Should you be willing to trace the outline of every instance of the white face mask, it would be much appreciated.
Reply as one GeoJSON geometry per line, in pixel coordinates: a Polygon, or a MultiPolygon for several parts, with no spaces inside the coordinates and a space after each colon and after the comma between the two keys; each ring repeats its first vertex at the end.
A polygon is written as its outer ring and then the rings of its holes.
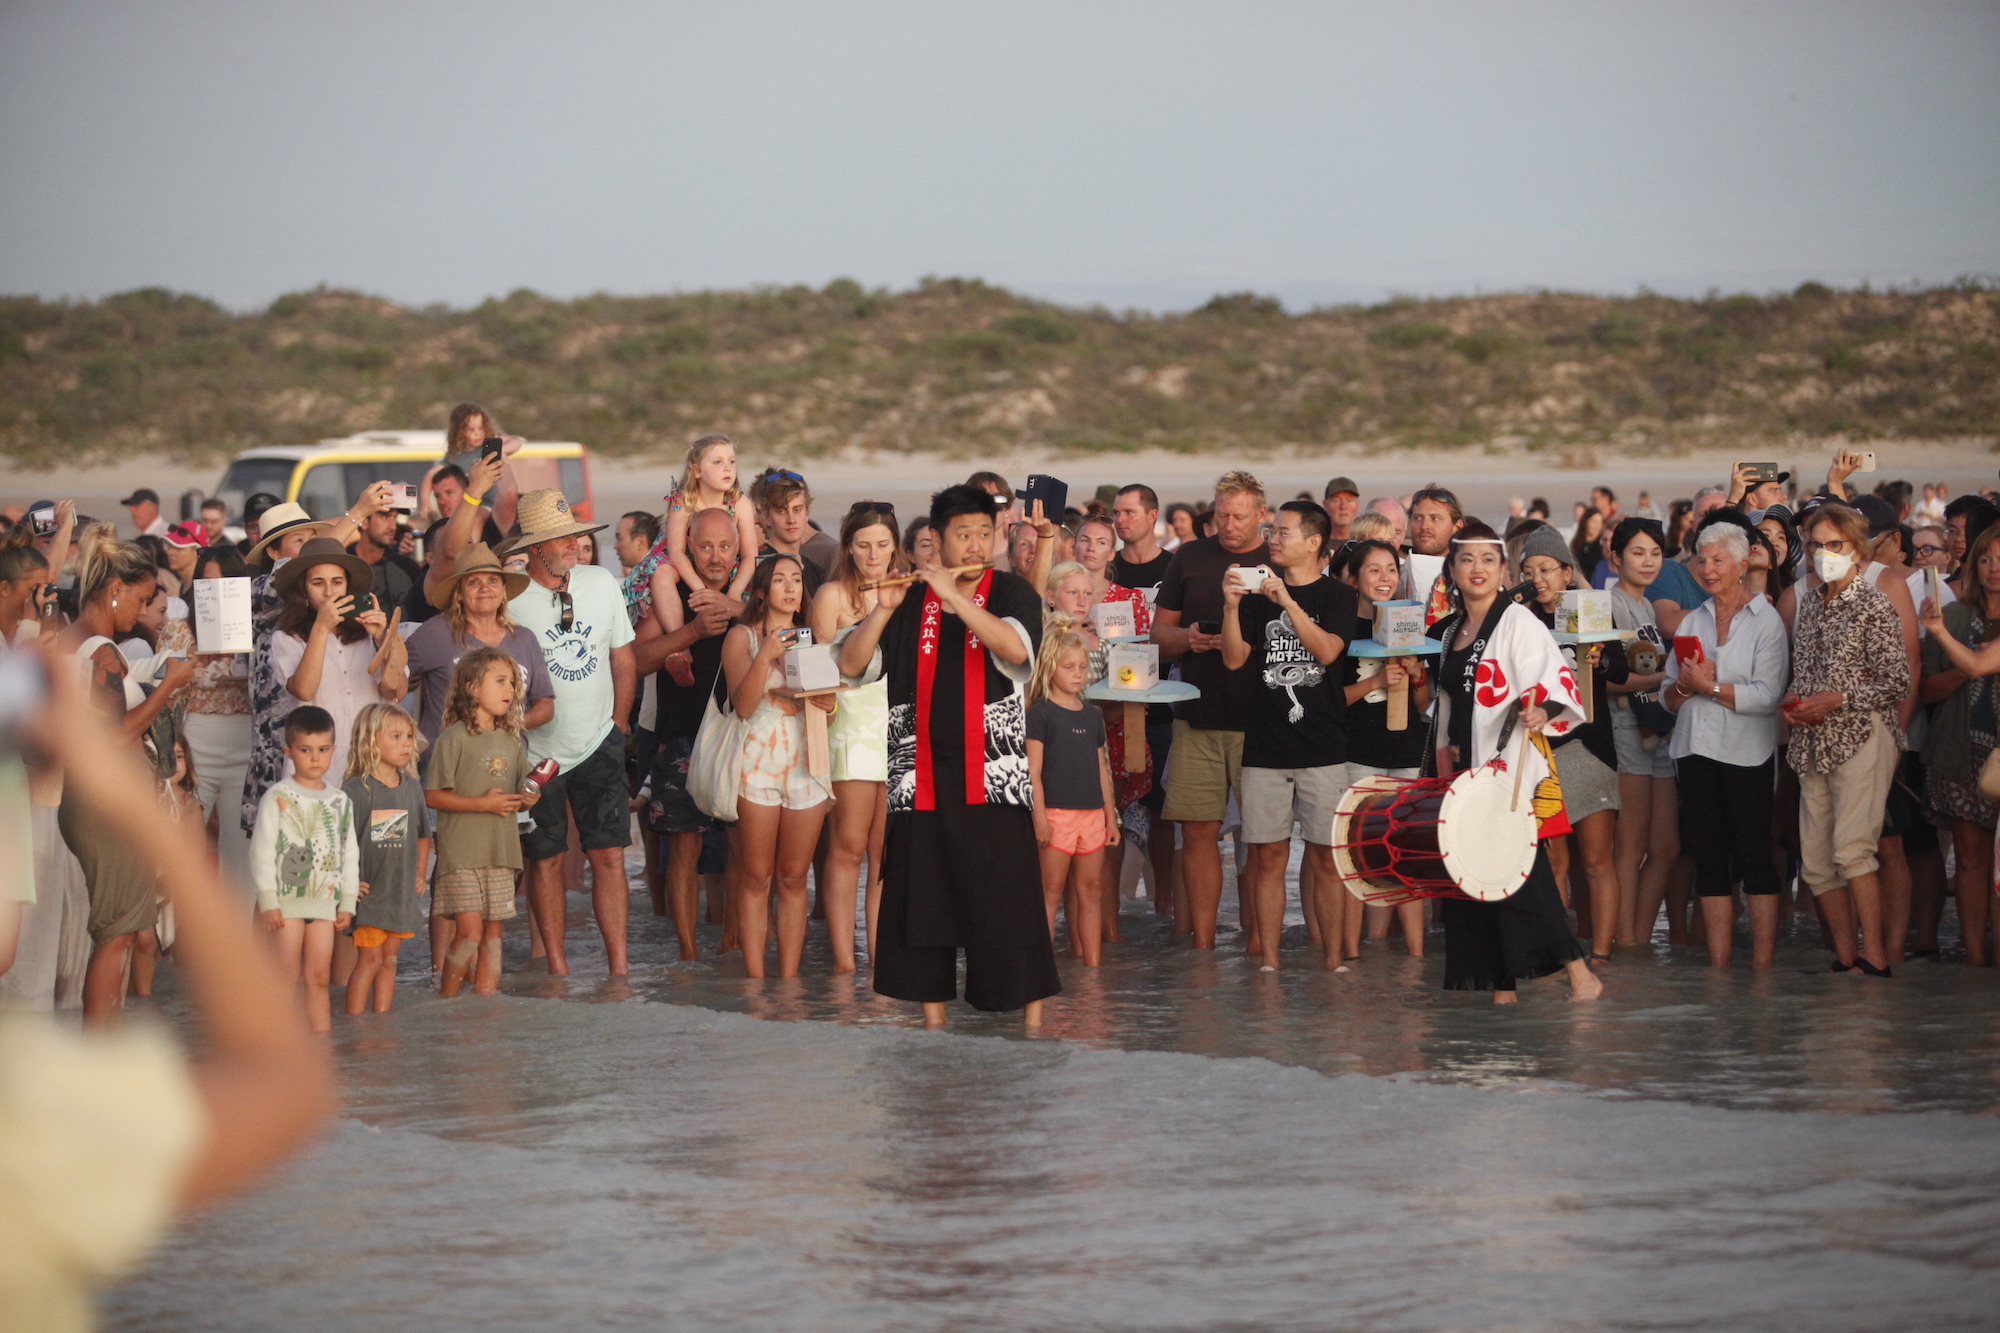
{"type": "Polygon", "coordinates": [[[1830,584],[1839,582],[1848,575],[1854,565],[1854,559],[1852,555],[1843,552],[1821,551],[1814,554],[1813,559],[1815,572],[1822,581],[1830,584]]]}

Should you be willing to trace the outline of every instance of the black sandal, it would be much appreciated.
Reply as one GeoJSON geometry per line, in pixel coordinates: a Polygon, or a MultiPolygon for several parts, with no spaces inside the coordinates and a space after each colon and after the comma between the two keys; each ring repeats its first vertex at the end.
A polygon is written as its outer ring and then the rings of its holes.
{"type": "Polygon", "coordinates": [[[1859,964],[1859,960],[1854,964],[1844,964],[1836,958],[1831,962],[1830,971],[1837,973],[1844,973],[1854,970],[1859,964]]]}
{"type": "Polygon", "coordinates": [[[1882,978],[1893,978],[1893,967],[1887,967],[1877,968],[1864,957],[1857,957],[1854,966],[1863,972],[1866,976],[1882,978]]]}

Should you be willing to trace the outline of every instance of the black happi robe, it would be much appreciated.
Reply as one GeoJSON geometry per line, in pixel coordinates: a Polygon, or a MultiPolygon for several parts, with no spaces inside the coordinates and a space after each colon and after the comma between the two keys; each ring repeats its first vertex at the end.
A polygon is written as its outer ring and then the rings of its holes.
{"type": "Polygon", "coordinates": [[[965,951],[967,1003],[993,1012],[1017,1009],[1060,990],[1042,899],[1025,741],[1024,689],[1041,633],[1041,601],[1026,580],[996,569],[986,590],[986,610],[1017,628],[1028,644],[1028,660],[1016,668],[986,650],[980,696],[966,709],[968,634],[963,621],[937,607],[935,668],[930,672],[928,737],[919,738],[918,701],[924,688],[920,666],[927,589],[918,584],[893,613],[881,636],[877,662],[888,683],[888,815],[883,886],[874,963],[874,989],[893,998],[922,1002],[948,1001],[957,994],[957,954],[965,951]],[[968,735],[980,749],[969,753],[968,735]]]}

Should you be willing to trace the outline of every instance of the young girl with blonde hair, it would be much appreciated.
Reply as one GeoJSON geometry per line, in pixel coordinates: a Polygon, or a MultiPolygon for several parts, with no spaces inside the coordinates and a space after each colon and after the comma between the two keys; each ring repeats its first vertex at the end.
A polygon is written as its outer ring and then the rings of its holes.
{"type": "Polygon", "coordinates": [[[428,810],[415,763],[422,744],[416,723],[405,710],[393,704],[375,703],[362,708],[353,725],[343,789],[353,810],[359,857],[360,895],[350,930],[356,959],[347,982],[346,1013],[358,1016],[372,1000],[375,1013],[387,1013],[392,1006],[400,946],[423,926],[422,903],[430,845],[428,810]]]}
{"type": "Polygon", "coordinates": [[[1107,846],[1119,843],[1120,829],[1107,752],[1103,716],[1081,698],[1090,676],[1090,641],[1065,617],[1057,614],[1049,619],[1027,692],[1026,748],[1032,787],[1032,811],[1050,933],[1053,941],[1057,907],[1074,864],[1077,889],[1068,904],[1072,954],[1092,968],[1100,964],[1103,932],[1101,879],[1107,846]]]}
{"type": "Polygon", "coordinates": [[[456,996],[476,958],[475,992],[488,995],[498,990],[503,922],[514,916],[515,885],[523,865],[516,813],[533,805],[535,799],[521,793],[528,766],[521,737],[523,709],[520,668],[505,650],[484,646],[467,653],[455,666],[445,724],[428,761],[425,802],[437,815],[435,846],[438,874],[432,914],[453,917],[458,931],[440,975],[441,993],[456,996]]]}
{"type": "MultiPolygon", "coordinates": [[[[731,514],[737,524],[739,565],[729,590],[732,596],[743,598],[754,572],[760,541],[751,507],[737,483],[737,461],[734,443],[727,435],[711,434],[696,440],[688,451],[683,475],[667,499],[666,534],[668,565],[678,579],[694,589],[703,586],[688,554],[688,532],[693,516],[709,508],[722,508],[731,514]]],[[[657,582],[652,591],[656,615],[665,607],[678,611],[677,599],[663,594],[657,582]]]]}

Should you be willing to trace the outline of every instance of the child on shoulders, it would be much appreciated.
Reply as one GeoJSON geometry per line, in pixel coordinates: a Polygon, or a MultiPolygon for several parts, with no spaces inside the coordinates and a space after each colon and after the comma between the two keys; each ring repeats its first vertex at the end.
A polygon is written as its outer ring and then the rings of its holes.
{"type": "MultiPolygon", "coordinates": [[[[693,515],[709,508],[722,508],[734,517],[738,531],[739,568],[729,590],[732,597],[742,599],[757,565],[754,557],[761,544],[750,504],[745,503],[737,482],[737,460],[733,442],[723,435],[709,435],[695,441],[688,451],[684,473],[673,494],[667,497],[666,538],[671,568],[677,577],[693,590],[704,586],[688,552],[688,534],[693,515]]],[[[664,629],[679,628],[678,598],[663,595],[657,581],[654,588],[654,614],[662,616],[664,629]],[[676,622],[672,626],[664,623],[668,615],[676,622]]]]}

